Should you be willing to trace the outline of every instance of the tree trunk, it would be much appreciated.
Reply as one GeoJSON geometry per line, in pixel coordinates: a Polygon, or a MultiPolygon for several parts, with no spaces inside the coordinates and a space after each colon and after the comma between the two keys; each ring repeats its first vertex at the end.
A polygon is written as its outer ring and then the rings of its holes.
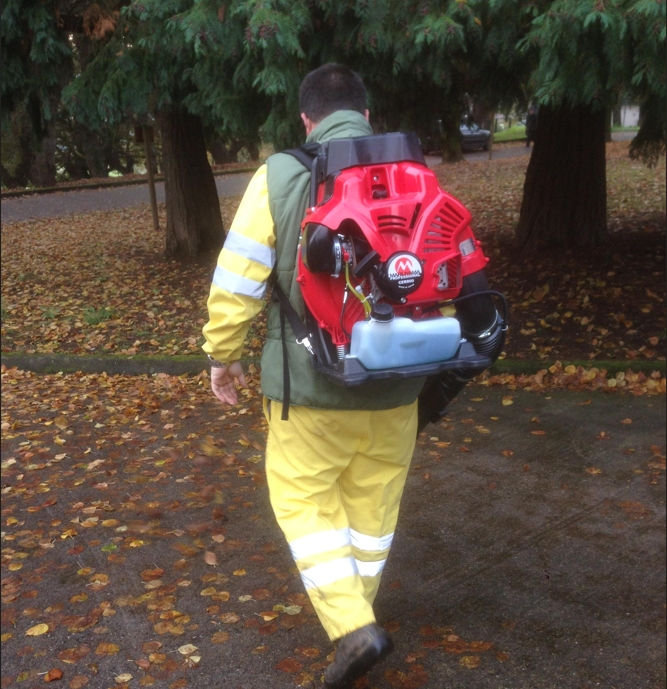
{"type": "Polygon", "coordinates": [[[104,146],[102,141],[103,133],[95,132],[79,124],[79,130],[77,138],[82,153],[89,171],[92,178],[104,178],[108,177],[108,173],[106,165],[104,146]]]}
{"type": "Polygon", "coordinates": [[[167,219],[166,236],[166,256],[171,257],[191,258],[200,253],[221,247],[225,237],[215,180],[207,158],[203,129],[201,119],[183,111],[161,113],[159,118],[162,138],[167,219]]]}
{"type": "Polygon", "coordinates": [[[447,116],[442,118],[442,137],[443,141],[442,160],[446,163],[454,163],[463,160],[463,156],[461,148],[459,121],[458,117],[447,116]]]}
{"type": "Polygon", "coordinates": [[[34,186],[39,187],[51,187],[55,185],[56,181],[56,163],[55,159],[56,147],[56,130],[54,118],[45,124],[45,131],[42,136],[37,142],[37,148],[33,153],[30,164],[30,179],[34,186]]]}
{"type": "Polygon", "coordinates": [[[218,139],[211,141],[208,146],[208,150],[213,157],[214,161],[216,165],[221,165],[230,162],[228,155],[227,149],[223,143],[218,139]]]}
{"type": "Polygon", "coordinates": [[[605,142],[608,143],[612,142],[612,116],[613,118],[612,108],[607,108],[605,116],[605,142]]]}
{"type": "Polygon", "coordinates": [[[597,246],[607,241],[606,215],[605,109],[594,110],[588,107],[563,105],[555,109],[547,106],[541,106],[539,129],[527,171],[519,221],[515,236],[516,245],[521,249],[533,250],[550,246],[597,246]]]}

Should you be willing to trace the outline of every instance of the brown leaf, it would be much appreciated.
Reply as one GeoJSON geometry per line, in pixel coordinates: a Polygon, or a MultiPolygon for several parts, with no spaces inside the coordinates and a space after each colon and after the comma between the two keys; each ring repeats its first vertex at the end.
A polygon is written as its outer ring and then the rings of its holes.
{"type": "Polygon", "coordinates": [[[232,624],[236,623],[241,620],[238,614],[232,612],[225,613],[220,615],[220,619],[223,623],[228,624],[232,624]]]}
{"type": "Polygon", "coordinates": [[[48,671],[44,677],[44,681],[47,682],[56,681],[60,680],[63,676],[63,671],[57,668],[55,668],[48,671]]]}
{"type": "Polygon", "coordinates": [[[292,674],[299,672],[303,667],[303,666],[300,662],[293,658],[285,658],[278,663],[275,667],[280,670],[287,673],[292,674]]]}
{"type": "Polygon", "coordinates": [[[204,554],[204,559],[206,563],[207,564],[213,566],[217,566],[217,558],[216,554],[210,551],[206,551],[204,554]]]}
{"type": "Polygon", "coordinates": [[[154,569],[146,569],[141,572],[141,577],[143,581],[148,582],[160,579],[166,571],[160,568],[156,568],[154,569]]]}
{"type": "Polygon", "coordinates": [[[146,642],[142,645],[142,652],[148,654],[152,653],[156,651],[161,648],[163,644],[158,641],[152,641],[146,642]]]}
{"type": "Polygon", "coordinates": [[[86,643],[77,647],[65,649],[63,651],[59,652],[57,657],[62,661],[66,663],[73,664],[77,662],[90,653],[91,649],[86,643]]]}
{"type": "Polygon", "coordinates": [[[214,633],[211,639],[211,643],[216,644],[220,644],[225,642],[229,640],[230,636],[228,632],[223,631],[219,631],[214,633]]]}
{"type": "Polygon", "coordinates": [[[306,658],[313,659],[318,657],[322,654],[319,648],[313,647],[299,647],[295,649],[295,653],[302,656],[306,658]]]}
{"type": "Polygon", "coordinates": [[[69,687],[71,689],[83,689],[89,682],[89,678],[84,675],[76,675],[70,680],[69,687]]]}
{"type": "Polygon", "coordinates": [[[104,656],[116,654],[120,649],[116,644],[103,642],[99,644],[95,651],[96,655],[104,656]]]}

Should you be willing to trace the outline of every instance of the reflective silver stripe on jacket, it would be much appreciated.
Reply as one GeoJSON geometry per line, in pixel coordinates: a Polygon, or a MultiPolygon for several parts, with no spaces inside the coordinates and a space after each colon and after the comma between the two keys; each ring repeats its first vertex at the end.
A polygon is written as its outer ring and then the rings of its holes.
{"type": "Polygon", "coordinates": [[[275,250],[257,241],[236,232],[230,231],[228,234],[224,244],[224,249],[242,257],[256,262],[266,266],[272,269],[275,263],[276,258],[276,254],[275,250]]]}
{"type": "Polygon", "coordinates": [[[266,282],[260,282],[238,275],[218,266],[215,270],[212,281],[215,286],[228,292],[258,299],[262,299],[265,294],[267,286],[266,282]]]}

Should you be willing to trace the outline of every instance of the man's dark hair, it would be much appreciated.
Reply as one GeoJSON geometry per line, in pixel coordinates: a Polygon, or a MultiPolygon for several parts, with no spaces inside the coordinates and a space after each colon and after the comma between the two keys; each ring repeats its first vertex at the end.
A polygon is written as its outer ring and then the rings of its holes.
{"type": "Polygon", "coordinates": [[[300,112],[305,114],[312,122],[317,123],[329,115],[339,110],[352,110],[364,114],[367,107],[367,93],[361,77],[349,68],[336,63],[328,63],[309,73],[304,79],[300,87],[299,96],[299,104],[300,112]]]}

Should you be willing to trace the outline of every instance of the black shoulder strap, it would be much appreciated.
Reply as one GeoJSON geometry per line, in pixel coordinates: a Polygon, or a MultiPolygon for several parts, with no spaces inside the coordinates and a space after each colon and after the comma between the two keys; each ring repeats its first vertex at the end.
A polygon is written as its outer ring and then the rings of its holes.
{"type": "Polygon", "coordinates": [[[291,303],[288,296],[281,287],[274,272],[271,280],[275,296],[280,304],[280,321],[283,361],[283,399],[281,420],[288,421],[291,392],[288,355],[286,339],[286,320],[289,322],[298,344],[303,344],[312,356],[314,352],[310,342],[310,335],[308,329],[291,303]]]}
{"type": "Polygon", "coordinates": [[[293,157],[307,169],[311,172],[310,200],[309,204],[311,207],[315,205],[317,200],[317,187],[319,180],[318,169],[317,171],[319,157],[322,146],[316,142],[312,142],[301,145],[298,149],[288,149],[281,152],[293,157]]]}
{"type": "Polygon", "coordinates": [[[312,150],[304,145],[298,148],[281,151],[293,157],[304,166],[307,170],[311,171],[313,162],[317,155],[317,150],[312,150]]]}
{"type": "Polygon", "coordinates": [[[298,344],[303,344],[312,353],[310,346],[310,334],[306,326],[301,319],[299,315],[291,303],[287,295],[280,286],[277,280],[275,280],[273,286],[282,310],[285,314],[295,336],[298,344]]]}
{"type": "MultiPolygon", "coordinates": [[[[290,400],[290,386],[289,365],[285,331],[286,320],[288,321],[296,338],[296,342],[305,346],[312,356],[313,351],[310,341],[310,333],[291,303],[288,296],[280,286],[274,271],[270,279],[276,296],[280,305],[280,320],[283,360],[283,395],[282,420],[288,420],[290,400]]],[[[285,150],[282,152],[293,157],[311,173],[310,198],[310,206],[315,205],[317,198],[317,188],[318,180],[317,169],[318,157],[321,147],[316,141],[302,145],[298,148],[285,150]]]]}

